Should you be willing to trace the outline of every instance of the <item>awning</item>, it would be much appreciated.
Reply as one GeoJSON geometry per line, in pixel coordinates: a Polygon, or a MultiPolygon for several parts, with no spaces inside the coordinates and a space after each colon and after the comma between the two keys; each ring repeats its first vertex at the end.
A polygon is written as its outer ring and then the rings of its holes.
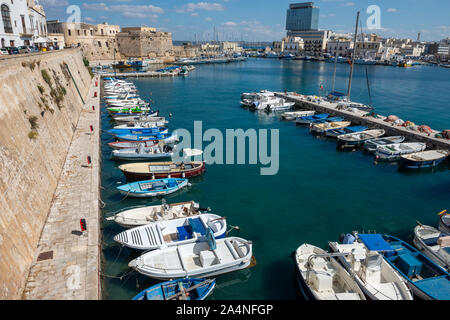
{"type": "Polygon", "coordinates": [[[41,44],[48,43],[46,42],[51,42],[51,40],[47,38],[39,37],[35,40],[34,39],[34,43],[41,44]]]}
{"type": "Polygon", "coordinates": [[[370,251],[394,251],[394,249],[383,239],[382,235],[378,234],[358,234],[359,239],[363,242],[370,251]]]}

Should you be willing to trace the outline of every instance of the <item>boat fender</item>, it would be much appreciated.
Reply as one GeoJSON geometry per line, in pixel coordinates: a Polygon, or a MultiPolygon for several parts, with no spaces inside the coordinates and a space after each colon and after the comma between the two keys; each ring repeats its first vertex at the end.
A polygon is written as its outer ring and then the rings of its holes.
{"type": "Polygon", "coordinates": [[[182,178],[185,178],[185,172],[182,173],[182,178]]]}
{"type": "Polygon", "coordinates": [[[171,174],[170,175],[169,173],[168,178],[171,179],[171,174]]]}

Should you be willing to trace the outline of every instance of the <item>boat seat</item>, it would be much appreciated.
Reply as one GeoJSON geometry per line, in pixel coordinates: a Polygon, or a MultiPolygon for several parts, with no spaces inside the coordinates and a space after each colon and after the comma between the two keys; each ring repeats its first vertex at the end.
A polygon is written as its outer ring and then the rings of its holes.
{"type": "Polygon", "coordinates": [[[310,278],[312,283],[311,284],[314,289],[319,292],[328,291],[332,291],[333,287],[333,278],[331,274],[321,271],[311,270],[310,278]]]}
{"type": "Polygon", "coordinates": [[[344,292],[346,293],[336,293],[335,295],[338,301],[339,300],[361,300],[360,296],[356,293],[344,292]]]}
{"type": "Polygon", "coordinates": [[[200,254],[200,261],[203,268],[209,267],[213,265],[215,260],[216,260],[216,257],[213,251],[208,250],[206,251],[201,251],[200,254]]]}
{"type": "Polygon", "coordinates": [[[233,242],[233,247],[238,255],[240,259],[245,257],[245,255],[240,247],[238,242],[234,241],[236,242],[233,242]]]}

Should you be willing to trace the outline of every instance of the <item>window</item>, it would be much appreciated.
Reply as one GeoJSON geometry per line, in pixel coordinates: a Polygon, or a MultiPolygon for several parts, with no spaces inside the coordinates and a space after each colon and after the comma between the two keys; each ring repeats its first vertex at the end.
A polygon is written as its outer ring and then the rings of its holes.
{"type": "Polygon", "coordinates": [[[98,41],[98,46],[101,47],[102,47],[101,43],[102,42],[98,41]]]}
{"type": "Polygon", "coordinates": [[[11,24],[10,11],[8,6],[4,4],[1,6],[2,22],[3,20],[4,29],[5,33],[13,33],[12,25],[11,24]]]}
{"type": "Polygon", "coordinates": [[[68,33],[68,35],[71,36],[71,30],[69,28],[68,33]]]}
{"type": "Polygon", "coordinates": [[[27,32],[26,27],[25,20],[25,16],[23,15],[21,15],[21,19],[23,31],[23,33],[26,33],[27,32]]]}

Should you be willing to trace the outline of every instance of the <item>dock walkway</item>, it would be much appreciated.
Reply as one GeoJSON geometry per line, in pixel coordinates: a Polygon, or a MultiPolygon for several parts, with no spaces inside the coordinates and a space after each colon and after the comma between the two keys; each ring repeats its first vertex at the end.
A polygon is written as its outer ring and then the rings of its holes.
{"type": "Polygon", "coordinates": [[[99,206],[100,152],[100,85],[99,77],[94,77],[86,102],[79,119],[54,196],[53,202],[39,241],[35,258],[29,274],[23,296],[24,299],[33,300],[96,300],[101,298],[100,271],[100,210],[99,206]],[[86,219],[87,231],[81,233],[80,219],[86,219]],[[91,166],[88,166],[87,156],[91,156],[91,166]],[[93,126],[94,131],[91,135],[90,126],[93,126]],[[93,96],[97,91],[97,97],[93,96]]]}
{"type": "Polygon", "coordinates": [[[438,138],[434,135],[440,131],[433,130],[433,133],[429,135],[418,131],[414,131],[401,126],[395,126],[388,122],[384,121],[386,117],[382,116],[379,118],[364,116],[368,112],[357,111],[359,112],[353,112],[345,110],[337,110],[337,103],[325,101],[322,98],[320,102],[308,101],[304,96],[289,92],[287,93],[276,93],[276,96],[284,98],[288,101],[295,102],[297,106],[303,109],[313,110],[322,113],[328,113],[332,115],[341,116],[356,125],[363,125],[367,126],[371,129],[384,129],[387,135],[403,135],[408,140],[416,142],[422,142],[426,143],[428,148],[435,149],[450,149],[450,140],[438,138]]]}

